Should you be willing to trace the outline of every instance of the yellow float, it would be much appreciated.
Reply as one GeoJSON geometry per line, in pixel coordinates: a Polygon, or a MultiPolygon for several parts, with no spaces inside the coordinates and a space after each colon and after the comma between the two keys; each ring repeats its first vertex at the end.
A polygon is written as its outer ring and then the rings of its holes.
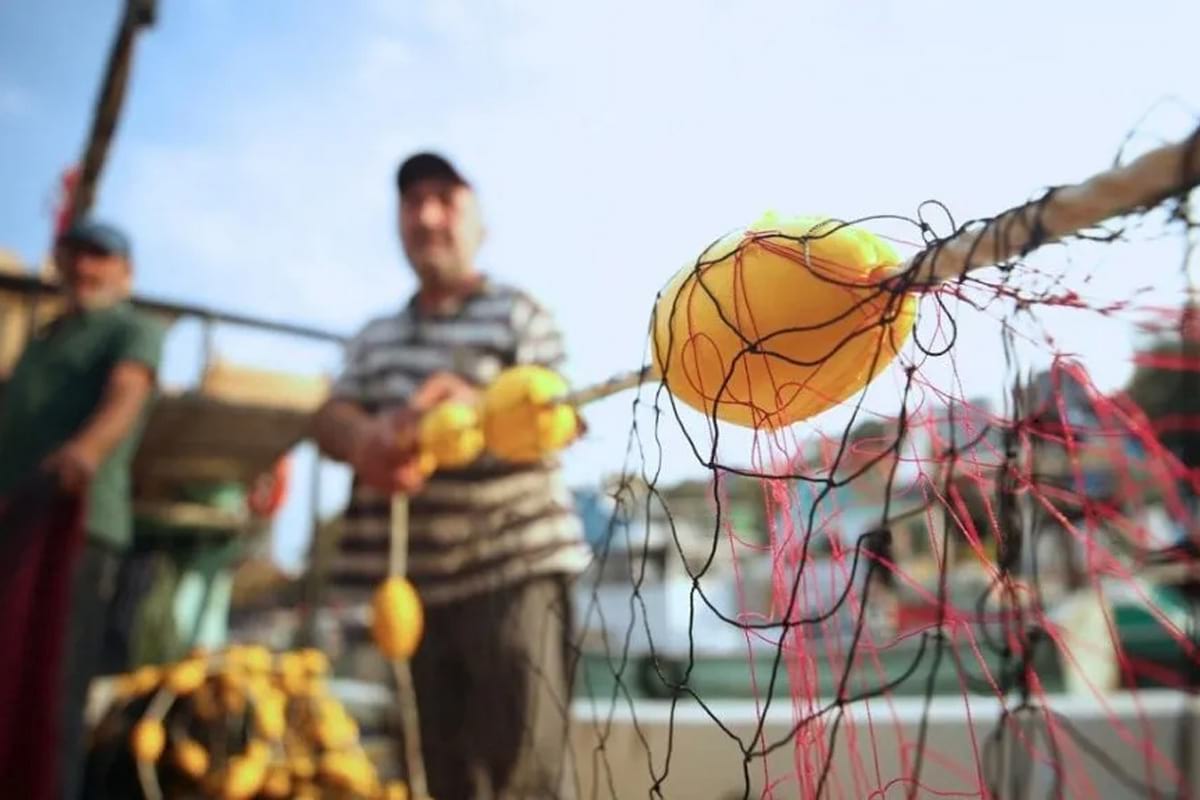
{"type": "Polygon", "coordinates": [[[440,469],[453,469],[467,466],[476,460],[484,450],[485,443],[478,409],[470,404],[459,402],[446,402],[432,409],[422,417],[418,429],[418,441],[422,470],[428,474],[440,469]]]}
{"type": "Polygon", "coordinates": [[[141,763],[151,764],[157,762],[163,753],[166,741],[166,733],[161,721],[156,719],[143,719],[135,725],[131,734],[131,741],[132,751],[136,760],[141,763]]]}
{"type": "Polygon", "coordinates": [[[579,424],[576,409],[565,403],[569,388],[565,380],[553,370],[537,365],[520,365],[503,371],[484,391],[482,402],[483,435],[488,451],[500,460],[512,463],[529,463],[538,461],[570,444],[578,436],[579,424]]]}
{"type": "Polygon", "coordinates": [[[184,738],[175,743],[173,750],[174,759],[177,766],[190,778],[194,780],[200,780],[208,771],[210,763],[210,757],[208,751],[198,742],[193,739],[184,738]]]}
{"type": "Polygon", "coordinates": [[[891,363],[912,329],[917,305],[915,295],[899,296],[880,287],[881,281],[902,260],[886,242],[865,230],[817,217],[782,218],[771,214],[715,243],[696,262],[679,271],[661,294],[653,313],[652,352],[656,369],[674,398],[705,414],[746,427],[770,430],[815,416],[858,392],[891,363]]]}
{"type": "Polygon", "coordinates": [[[408,580],[400,576],[391,576],[376,589],[372,602],[371,631],[376,646],[388,659],[406,661],[416,652],[423,632],[423,609],[416,590],[408,580]]]}

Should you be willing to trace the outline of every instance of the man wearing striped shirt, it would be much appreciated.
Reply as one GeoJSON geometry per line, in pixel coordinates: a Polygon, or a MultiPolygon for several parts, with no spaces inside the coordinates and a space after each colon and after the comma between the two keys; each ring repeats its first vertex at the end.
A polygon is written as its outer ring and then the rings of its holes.
{"type": "Polygon", "coordinates": [[[559,368],[564,357],[561,337],[550,315],[524,292],[491,280],[476,268],[475,257],[484,235],[476,194],[454,166],[438,155],[423,152],[404,161],[397,174],[400,238],[421,287],[399,311],[372,321],[348,345],[344,370],[316,421],[317,438],[324,452],[354,468],[352,495],[329,578],[337,592],[362,611],[356,634],[365,636],[367,599],[388,571],[390,495],[401,491],[410,497],[408,573],[426,604],[426,635],[413,662],[431,795],[443,800],[476,796],[558,798],[574,794],[565,754],[571,679],[569,579],[585,568],[591,556],[556,461],[513,467],[485,456],[467,468],[421,477],[412,443],[419,414],[441,400],[470,400],[505,367],[524,363],[559,368]]]}

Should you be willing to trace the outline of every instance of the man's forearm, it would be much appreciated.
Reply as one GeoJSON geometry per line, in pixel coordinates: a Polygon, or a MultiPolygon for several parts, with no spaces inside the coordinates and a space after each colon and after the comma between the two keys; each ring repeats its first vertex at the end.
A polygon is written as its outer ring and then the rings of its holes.
{"type": "Polygon", "coordinates": [[[330,400],[318,412],[314,420],[313,433],[319,448],[326,456],[344,463],[351,463],[354,459],[354,455],[362,439],[366,436],[371,420],[370,415],[358,406],[348,401],[330,400]]]}
{"type": "Polygon", "coordinates": [[[153,388],[153,377],[148,369],[140,364],[123,363],[117,365],[110,377],[100,404],[92,415],[72,440],[75,445],[83,448],[94,457],[96,463],[102,463],[115,448],[132,430],[139,418],[153,388]]]}

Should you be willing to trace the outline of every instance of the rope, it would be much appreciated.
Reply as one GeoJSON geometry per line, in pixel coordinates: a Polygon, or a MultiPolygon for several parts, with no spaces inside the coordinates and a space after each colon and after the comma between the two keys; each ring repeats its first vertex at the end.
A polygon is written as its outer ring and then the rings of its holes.
{"type": "Polygon", "coordinates": [[[638,386],[644,381],[653,379],[657,377],[657,371],[653,366],[647,365],[638,370],[618,374],[604,381],[589,386],[568,395],[562,402],[577,408],[608,397],[638,386]]]}
{"type": "MultiPolygon", "coordinates": [[[[428,798],[426,770],[423,761],[417,700],[410,664],[407,660],[393,660],[392,666],[397,688],[407,771],[411,796],[415,798],[428,798]]],[[[405,575],[408,543],[408,498],[401,493],[392,496],[390,520],[390,549],[389,572],[392,577],[405,575]]]]}

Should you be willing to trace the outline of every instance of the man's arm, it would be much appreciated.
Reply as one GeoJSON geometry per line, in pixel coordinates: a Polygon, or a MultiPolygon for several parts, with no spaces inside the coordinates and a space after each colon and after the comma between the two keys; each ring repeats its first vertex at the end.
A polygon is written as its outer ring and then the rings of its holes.
{"type": "Polygon", "coordinates": [[[79,432],[47,459],[45,466],[58,475],[61,485],[69,491],[81,491],[99,468],[121,441],[132,431],[154,387],[154,374],[146,364],[138,361],[122,361],[117,364],[111,372],[99,405],[79,432]]]}
{"type": "Polygon", "coordinates": [[[357,468],[360,453],[365,443],[371,436],[375,421],[374,417],[363,407],[361,400],[366,394],[364,375],[364,343],[369,326],[347,344],[344,356],[345,364],[342,372],[335,380],[331,396],[318,410],[312,420],[312,434],[319,449],[325,456],[357,468]]]}
{"type": "Polygon", "coordinates": [[[328,457],[347,464],[352,464],[364,438],[369,434],[373,421],[372,417],[358,405],[348,400],[335,398],[329,400],[318,410],[313,421],[313,435],[320,450],[328,457]]]}
{"type": "Polygon", "coordinates": [[[165,331],[159,324],[147,318],[137,317],[123,328],[113,344],[111,355],[114,366],[109,371],[103,393],[96,407],[79,430],[42,464],[57,476],[60,486],[67,491],[82,492],[100,467],[119,444],[130,434],[141,415],[153,391],[161,358],[165,331]]]}
{"type": "Polygon", "coordinates": [[[154,387],[154,375],[146,365],[140,362],[126,361],[117,364],[110,375],[101,402],[89,420],[74,439],[77,444],[98,455],[100,462],[104,460],[131,431],[138,420],[154,387]]]}
{"type": "Polygon", "coordinates": [[[477,391],[455,375],[440,373],[429,378],[409,400],[405,406],[379,414],[369,413],[358,399],[365,396],[363,345],[365,334],[360,334],[347,347],[345,368],[334,384],[332,395],[315,414],[312,423],[312,434],[321,452],[329,458],[348,464],[360,479],[377,489],[394,492],[416,493],[426,478],[420,471],[417,444],[418,425],[422,414],[438,403],[452,399],[469,402],[477,398],[477,391]]]}
{"type": "Polygon", "coordinates": [[[323,454],[350,466],[361,480],[381,491],[415,493],[424,483],[417,456],[416,442],[419,414],[414,408],[404,408],[373,416],[352,401],[335,398],[324,404],[313,419],[313,434],[323,454]]]}

